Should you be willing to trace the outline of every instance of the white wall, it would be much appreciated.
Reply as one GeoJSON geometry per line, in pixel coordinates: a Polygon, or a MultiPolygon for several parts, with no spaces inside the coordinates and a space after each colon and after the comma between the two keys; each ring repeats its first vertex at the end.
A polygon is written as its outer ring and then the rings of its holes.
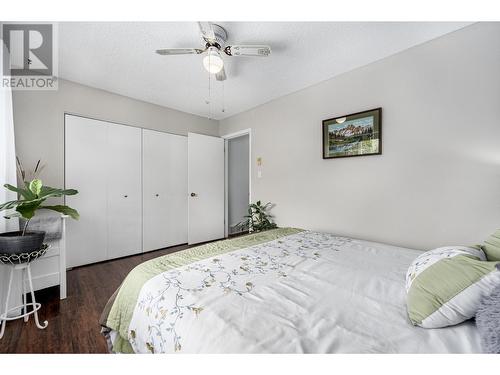
{"type": "Polygon", "coordinates": [[[239,137],[228,139],[228,212],[229,234],[240,231],[230,229],[242,221],[247,213],[249,201],[249,136],[245,135],[239,137]]]}
{"type": "Polygon", "coordinates": [[[218,122],[171,109],[137,100],[64,80],[60,80],[58,91],[14,91],[13,96],[16,145],[17,153],[26,168],[31,168],[39,158],[47,165],[41,176],[44,183],[57,187],[62,187],[64,183],[64,113],[66,112],[104,120],[183,135],[192,132],[210,135],[218,135],[218,122]]]}
{"type": "Polygon", "coordinates": [[[474,25],[263,105],[220,122],[220,135],[252,127],[253,164],[258,156],[263,157],[262,178],[257,178],[257,168],[252,168],[252,199],[277,203],[274,209],[279,225],[300,227],[423,249],[452,244],[468,244],[480,241],[500,225],[500,23],[485,23],[474,25]],[[321,120],[376,107],[383,107],[383,155],[349,158],[322,160],[321,120]]]}

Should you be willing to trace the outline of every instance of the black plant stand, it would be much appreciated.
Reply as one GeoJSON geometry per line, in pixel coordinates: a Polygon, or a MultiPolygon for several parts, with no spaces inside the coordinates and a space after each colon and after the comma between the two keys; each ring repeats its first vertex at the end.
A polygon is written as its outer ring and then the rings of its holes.
{"type": "Polygon", "coordinates": [[[0,322],[1,326],[0,331],[0,339],[3,337],[7,321],[23,318],[26,323],[29,319],[29,316],[33,313],[36,325],[39,329],[44,329],[48,326],[48,321],[44,321],[43,325],[39,323],[38,311],[41,307],[41,304],[36,302],[34,293],[30,264],[45,254],[49,246],[44,244],[41,249],[29,253],[15,254],[0,254],[0,263],[10,267],[10,273],[4,312],[0,316],[0,322]],[[19,270],[22,272],[22,296],[23,304],[9,309],[8,305],[11,291],[14,272],[19,270]],[[32,301],[29,303],[26,302],[25,281],[28,281],[32,301]],[[22,307],[22,314],[12,317],[8,316],[10,312],[20,309],[22,307]],[[32,306],[32,310],[28,312],[28,306],[32,306]]]}

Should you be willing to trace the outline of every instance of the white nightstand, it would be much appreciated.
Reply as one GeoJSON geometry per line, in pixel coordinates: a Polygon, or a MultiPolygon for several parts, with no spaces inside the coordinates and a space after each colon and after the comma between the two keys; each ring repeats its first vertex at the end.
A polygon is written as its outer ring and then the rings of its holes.
{"type": "MultiPolygon", "coordinates": [[[[58,285],[60,286],[60,299],[65,299],[67,295],[66,276],[66,220],[69,216],[65,215],[61,215],[61,238],[44,242],[51,246],[50,247],[46,254],[35,262],[31,267],[33,286],[35,291],[58,285]]],[[[43,227],[37,227],[36,230],[43,230],[43,227]]],[[[25,284],[26,290],[29,290],[27,284],[25,284]]]]}

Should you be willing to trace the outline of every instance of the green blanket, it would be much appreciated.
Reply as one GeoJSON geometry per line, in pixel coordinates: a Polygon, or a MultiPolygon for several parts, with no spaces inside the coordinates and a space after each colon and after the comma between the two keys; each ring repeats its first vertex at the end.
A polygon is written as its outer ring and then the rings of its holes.
{"type": "Polygon", "coordinates": [[[271,241],[283,237],[300,232],[303,230],[291,228],[279,228],[259,233],[251,234],[231,239],[214,242],[202,245],[156,258],[143,263],[134,268],[125,279],[122,284],[109,300],[102,314],[100,322],[104,328],[103,333],[108,336],[111,330],[116,331],[117,335],[112,348],[113,352],[130,353],[134,352],[128,341],[128,330],[140,291],[145,283],[152,278],[164,272],[221,254],[271,241]]]}

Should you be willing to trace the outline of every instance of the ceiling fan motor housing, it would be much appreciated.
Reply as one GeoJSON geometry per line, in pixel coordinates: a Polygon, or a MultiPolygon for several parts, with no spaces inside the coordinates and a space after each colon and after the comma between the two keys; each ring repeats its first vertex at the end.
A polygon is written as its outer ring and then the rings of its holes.
{"type": "Polygon", "coordinates": [[[219,48],[223,49],[227,41],[228,37],[228,35],[225,29],[221,26],[216,24],[212,24],[212,28],[214,32],[215,36],[215,42],[218,44],[219,48]]]}

